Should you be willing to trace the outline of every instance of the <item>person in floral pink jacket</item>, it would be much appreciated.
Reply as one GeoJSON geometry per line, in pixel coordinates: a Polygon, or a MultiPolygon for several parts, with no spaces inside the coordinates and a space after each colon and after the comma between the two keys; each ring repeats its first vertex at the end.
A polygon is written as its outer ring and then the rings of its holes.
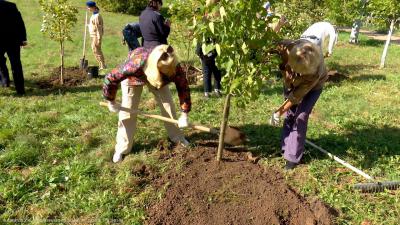
{"type": "Polygon", "coordinates": [[[183,133],[179,128],[188,127],[188,114],[191,109],[191,101],[189,85],[185,75],[175,56],[174,49],[168,45],[160,45],[151,50],[141,47],[136,49],[130,53],[128,59],[121,65],[117,68],[112,70],[104,79],[103,92],[103,96],[108,102],[108,107],[111,112],[119,112],[118,130],[116,139],[115,152],[113,159],[115,163],[121,161],[123,156],[131,151],[134,142],[133,138],[136,128],[137,114],[119,110],[121,106],[133,110],[137,110],[139,105],[141,93],[145,84],[149,89],[153,94],[161,110],[162,117],[176,118],[175,108],[169,88],[167,84],[174,83],[178,93],[180,103],[181,115],[178,121],[178,127],[169,123],[164,123],[166,129],[169,137],[173,142],[188,146],[189,142],[184,137],[183,133]],[[119,83],[121,83],[122,95],[122,101],[120,106],[115,100],[119,83]]]}

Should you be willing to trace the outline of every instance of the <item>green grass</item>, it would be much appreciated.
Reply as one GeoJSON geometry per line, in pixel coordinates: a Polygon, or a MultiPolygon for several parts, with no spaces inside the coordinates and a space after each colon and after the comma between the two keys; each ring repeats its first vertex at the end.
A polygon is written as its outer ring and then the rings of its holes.
{"type": "MultiPolygon", "coordinates": [[[[0,220],[21,219],[33,220],[32,224],[43,224],[44,220],[58,219],[65,221],[79,220],[83,223],[107,224],[112,220],[119,220],[126,224],[141,224],[145,215],[144,209],[147,204],[161,195],[145,184],[137,185],[138,175],[131,171],[135,166],[143,164],[160,174],[168,167],[168,162],[158,160],[158,151],[154,148],[158,140],[167,138],[161,122],[139,118],[134,151],[120,165],[111,163],[117,125],[117,116],[98,106],[101,96],[101,80],[91,80],[78,87],[49,90],[38,89],[34,82],[49,75],[50,70],[58,65],[59,59],[56,44],[49,40],[40,33],[41,14],[37,2],[17,0],[27,26],[29,46],[21,52],[28,92],[26,97],[16,97],[13,90],[0,88],[0,220]]],[[[400,180],[400,83],[399,70],[400,46],[391,45],[389,51],[385,70],[377,69],[384,43],[371,40],[362,35],[360,45],[356,46],[347,44],[348,33],[341,33],[339,44],[335,47],[333,57],[327,60],[328,67],[348,74],[350,79],[337,83],[328,83],[317,104],[309,124],[308,139],[365,171],[379,180],[400,180]]],[[[351,184],[366,181],[308,146],[304,159],[306,164],[286,175],[288,181],[305,196],[317,196],[340,211],[338,224],[358,224],[366,220],[379,224],[398,224],[400,216],[400,191],[371,194],[361,194],[351,190],[351,184]]],[[[273,81],[271,85],[267,86],[258,100],[249,104],[245,110],[233,107],[229,123],[241,127],[251,139],[250,147],[258,146],[257,151],[264,155],[264,164],[282,166],[283,160],[278,156],[280,129],[269,126],[267,122],[270,114],[282,101],[280,81],[273,81]]],[[[137,20],[137,17],[103,12],[106,29],[103,49],[110,69],[126,58],[126,47],[121,45],[119,33],[125,23],[137,20]]],[[[212,126],[219,126],[224,99],[203,100],[201,87],[192,86],[193,110],[189,116],[192,121],[212,126]]],[[[79,22],[73,36],[74,42],[67,44],[66,66],[77,66],[82,55],[82,43],[84,11],[80,9],[79,22]]],[[[141,109],[153,113],[159,113],[147,101],[153,97],[146,90],[142,96],[141,109]]],[[[90,64],[96,64],[89,48],[87,54],[90,64]]],[[[188,138],[193,142],[205,136],[193,135],[188,138]]],[[[197,60],[191,55],[190,60],[197,60]]]]}

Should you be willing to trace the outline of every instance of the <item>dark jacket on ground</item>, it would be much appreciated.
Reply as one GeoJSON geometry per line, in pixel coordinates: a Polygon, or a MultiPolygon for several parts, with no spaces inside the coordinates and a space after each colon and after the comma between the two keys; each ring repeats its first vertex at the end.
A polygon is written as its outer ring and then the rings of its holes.
{"type": "Polygon", "coordinates": [[[23,42],[27,40],[25,26],[20,13],[17,8],[15,3],[7,2],[9,1],[0,0],[0,34],[1,32],[0,39],[0,46],[12,45],[14,44],[20,46],[23,42]]]}
{"type": "Polygon", "coordinates": [[[148,48],[152,48],[158,45],[163,44],[167,44],[167,38],[170,32],[170,27],[165,24],[165,18],[158,12],[149,7],[147,7],[141,14],[139,18],[140,29],[142,33],[143,41],[143,47],[148,48]]]}

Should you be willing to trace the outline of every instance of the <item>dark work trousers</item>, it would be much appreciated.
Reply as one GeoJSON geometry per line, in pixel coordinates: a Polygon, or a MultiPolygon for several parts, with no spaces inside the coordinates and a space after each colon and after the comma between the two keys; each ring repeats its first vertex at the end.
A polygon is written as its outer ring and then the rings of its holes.
{"type": "Polygon", "coordinates": [[[215,58],[211,58],[203,57],[201,61],[202,61],[203,76],[204,88],[204,92],[211,92],[212,88],[212,83],[211,79],[212,73],[214,76],[214,85],[215,89],[221,90],[221,71],[217,68],[215,60],[215,58]]]}
{"type": "Polygon", "coordinates": [[[7,46],[0,46],[0,69],[1,85],[4,86],[8,86],[10,85],[10,81],[8,69],[6,65],[6,60],[5,55],[7,52],[7,55],[10,61],[13,77],[15,87],[18,94],[25,94],[24,81],[22,66],[20,58],[20,46],[16,45],[9,45],[7,46]]]}
{"type": "MultiPolygon", "coordinates": [[[[284,158],[290,162],[299,163],[303,155],[304,151],[304,146],[306,138],[307,128],[309,116],[323,89],[313,90],[306,94],[300,104],[292,106],[286,113],[286,117],[284,121],[282,133],[282,151],[284,151],[284,158]]],[[[285,97],[289,94],[285,93],[285,97]]]]}

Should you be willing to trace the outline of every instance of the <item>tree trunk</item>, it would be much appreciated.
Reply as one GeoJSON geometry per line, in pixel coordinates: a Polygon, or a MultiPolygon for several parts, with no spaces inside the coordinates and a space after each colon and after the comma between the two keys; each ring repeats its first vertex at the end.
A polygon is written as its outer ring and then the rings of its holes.
{"type": "Polygon", "coordinates": [[[62,41],[60,41],[60,54],[61,58],[60,79],[60,84],[63,85],[64,83],[64,42],[62,41]]]}
{"type": "Polygon", "coordinates": [[[230,109],[230,100],[231,94],[227,94],[225,101],[223,114],[223,118],[220,129],[219,142],[218,150],[217,155],[217,161],[219,161],[222,159],[222,155],[224,147],[224,140],[225,132],[228,122],[229,113],[230,109]]]}
{"type": "Polygon", "coordinates": [[[395,19],[392,19],[391,22],[390,27],[387,38],[383,52],[381,59],[380,66],[381,69],[384,68],[385,64],[385,60],[387,55],[388,48],[390,43],[392,34],[393,32],[395,21],[395,19]]]}

